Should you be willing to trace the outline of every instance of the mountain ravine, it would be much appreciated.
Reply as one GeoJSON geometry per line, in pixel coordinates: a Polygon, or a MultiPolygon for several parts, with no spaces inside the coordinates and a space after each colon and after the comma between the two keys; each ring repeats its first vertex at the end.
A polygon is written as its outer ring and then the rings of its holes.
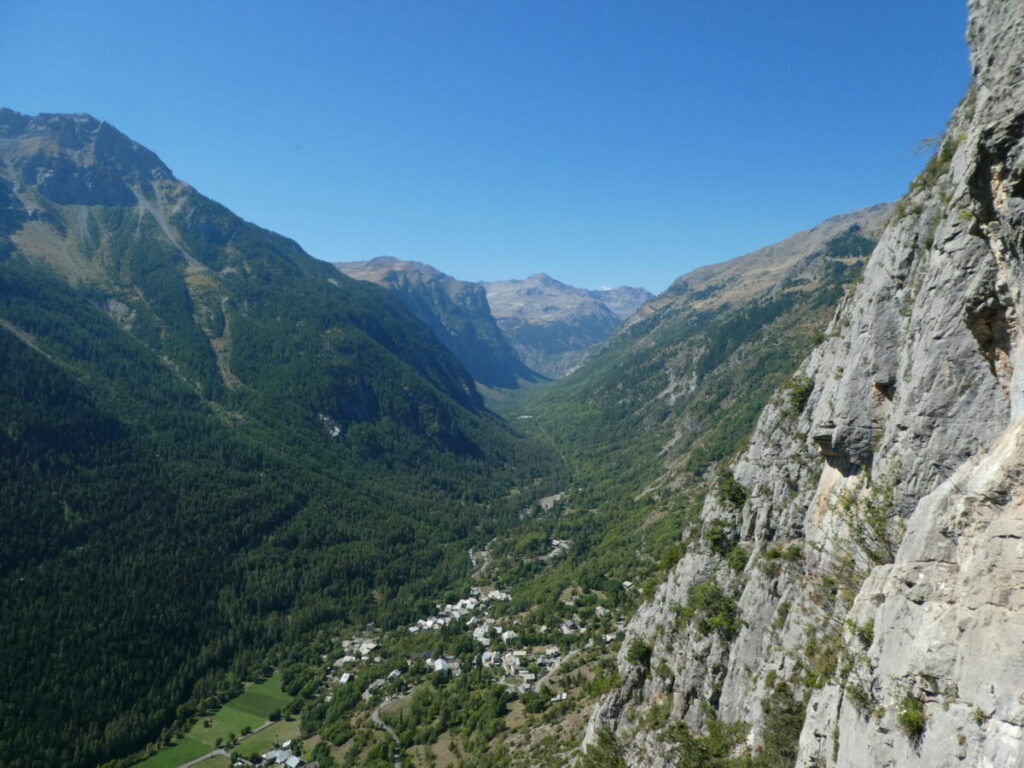
{"type": "Polygon", "coordinates": [[[564,376],[580,365],[591,348],[609,338],[616,329],[652,295],[644,289],[622,286],[610,289],[588,290],[567,285],[542,272],[524,279],[484,283],[491,311],[501,329],[522,360],[534,370],[552,378],[564,376]]]}
{"type": "Polygon", "coordinates": [[[435,334],[482,386],[492,389],[516,389],[523,383],[565,376],[587,357],[591,349],[603,342],[652,295],[646,289],[623,286],[608,289],[590,290],[570,286],[541,273],[522,280],[474,283],[459,280],[424,263],[381,256],[368,261],[340,262],[333,265],[349,277],[376,283],[395,293],[435,334]]]}
{"type": "Polygon", "coordinates": [[[588,725],[588,741],[596,751],[614,734],[630,766],[673,766],[732,737],[734,754],[745,749],[769,766],[1020,766],[1024,760],[1024,478],[1020,322],[1024,220],[1024,5],[1000,0],[971,0],[968,33],[974,77],[934,156],[898,207],[856,287],[843,301],[822,342],[763,412],[747,448],[708,496],[701,514],[702,534],[630,623],[618,662],[623,684],[604,699],[588,725]]]}
{"type": "Polygon", "coordinates": [[[336,263],[337,269],[352,278],[376,283],[394,292],[413,313],[429,326],[437,337],[467,369],[476,381],[488,387],[514,389],[523,381],[531,382],[539,379],[538,375],[524,364],[502,333],[490,311],[485,288],[479,284],[462,281],[443,273],[429,265],[413,261],[403,261],[390,257],[378,257],[369,261],[336,263]]]}

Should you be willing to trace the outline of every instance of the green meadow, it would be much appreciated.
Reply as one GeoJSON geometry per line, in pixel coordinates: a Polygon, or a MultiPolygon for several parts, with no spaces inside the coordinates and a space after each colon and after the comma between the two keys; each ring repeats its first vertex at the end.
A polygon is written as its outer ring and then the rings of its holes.
{"type": "MultiPolygon", "coordinates": [[[[262,682],[251,685],[241,694],[224,705],[217,711],[199,720],[186,735],[174,744],[139,763],[137,768],[175,768],[207,753],[226,743],[233,737],[239,737],[245,729],[254,730],[265,723],[272,712],[282,710],[291,703],[292,698],[282,691],[280,672],[275,672],[271,677],[262,682]]],[[[249,751],[250,744],[247,740],[239,748],[249,751]]],[[[257,739],[259,744],[263,744],[265,739],[257,739]]]]}

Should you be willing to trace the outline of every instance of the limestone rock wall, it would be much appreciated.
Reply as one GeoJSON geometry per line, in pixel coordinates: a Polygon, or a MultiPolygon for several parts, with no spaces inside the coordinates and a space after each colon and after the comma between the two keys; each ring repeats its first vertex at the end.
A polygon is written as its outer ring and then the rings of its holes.
{"type": "Polygon", "coordinates": [[[709,717],[751,723],[747,746],[755,751],[764,740],[765,699],[781,680],[808,704],[796,762],[800,766],[1024,766],[1024,550],[1022,386],[1019,361],[1024,209],[1024,4],[1004,0],[971,0],[969,31],[974,81],[928,167],[901,202],[858,284],[844,300],[822,343],[764,412],[747,450],[731,470],[745,494],[711,493],[702,512],[702,535],[632,621],[619,663],[624,685],[606,697],[591,719],[588,737],[609,726],[626,746],[629,765],[659,766],[673,763],[658,710],[699,730],[709,717]],[[865,576],[851,602],[823,589],[851,548],[850,500],[880,499],[906,528],[896,555],[880,563],[855,552],[852,560],[865,576]],[[693,613],[695,588],[710,583],[736,610],[732,627],[710,626],[693,613]],[[649,669],[631,665],[625,653],[634,639],[652,647],[649,669]],[[832,637],[832,667],[820,648],[832,637]],[[735,546],[749,554],[744,566],[735,546]]]}

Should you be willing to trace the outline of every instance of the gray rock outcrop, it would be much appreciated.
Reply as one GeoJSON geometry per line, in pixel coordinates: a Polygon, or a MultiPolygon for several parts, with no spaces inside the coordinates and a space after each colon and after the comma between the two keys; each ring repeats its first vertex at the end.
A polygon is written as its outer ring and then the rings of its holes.
{"type": "Polygon", "coordinates": [[[586,357],[589,349],[609,338],[630,315],[653,296],[644,289],[624,287],[612,289],[590,290],[573,287],[540,272],[525,279],[483,283],[492,312],[500,327],[523,361],[533,369],[552,378],[564,376],[576,368],[586,357]]]}
{"type": "Polygon", "coordinates": [[[523,362],[506,339],[491,313],[485,288],[478,284],[459,280],[423,263],[382,256],[368,261],[335,263],[335,267],[350,277],[376,283],[396,293],[413,313],[428,325],[438,338],[466,368],[477,382],[487,387],[513,389],[523,382],[532,382],[541,378],[523,362]]]}
{"type": "Polygon", "coordinates": [[[700,731],[713,719],[750,724],[744,746],[755,755],[771,741],[772,698],[783,684],[806,707],[801,731],[793,734],[789,764],[801,766],[1024,766],[1024,482],[1020,307],[1024,235],[1024,4],[1002,0],[971,0],[968,30],[974,79],[936,153],[898,208],[855,289],[844,299],[823,341],[795,375],[805,391],[781,390],[763,413],[747,449],[730,470],[736,484],[709,495],[702,512],[702,534],[630,624],[618,665],[624,684],[605,698],[590,722],[588,737],[609,726],[626,746],[630,766],[671,765],[676,745],[644,715],[656,706],[669,707],[668,719],[700,731]],[[633,640],[651,646],[650,668],[639,668],[625,658],[633,640]],[[734,538],[729,553],[720,544],[723,529],[734,538]]]}

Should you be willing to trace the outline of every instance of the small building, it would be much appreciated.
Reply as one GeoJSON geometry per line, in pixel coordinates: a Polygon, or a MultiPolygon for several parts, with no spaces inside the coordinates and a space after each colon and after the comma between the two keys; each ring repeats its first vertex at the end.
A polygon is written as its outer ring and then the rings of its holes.
{"type": "MultiPolygon", "coordinates": [[[[274,765],[286,766],[286,768],[298,768],[306,763],[302,758],[292,753],[290,749],[284,748],[268,751],[262,756],[264,761],[274,765]]],[[[285,743],[291,746],[291,741],[285,743]]]]}
{"type": "Polygon", "coordinates": [[[502,668],[504,673],[509,676],[513,676],[517,674],[520,666],[520,658],[512,653],[507,653],[502,658],[502,668]]]}
{"type": "Polygon", "coordinates": [[[377,642],[370,640],[366,640],[361,643],[359,647],[360,655],[364,657],[369,656],[374,651],[381,647],[377,642]]]}

